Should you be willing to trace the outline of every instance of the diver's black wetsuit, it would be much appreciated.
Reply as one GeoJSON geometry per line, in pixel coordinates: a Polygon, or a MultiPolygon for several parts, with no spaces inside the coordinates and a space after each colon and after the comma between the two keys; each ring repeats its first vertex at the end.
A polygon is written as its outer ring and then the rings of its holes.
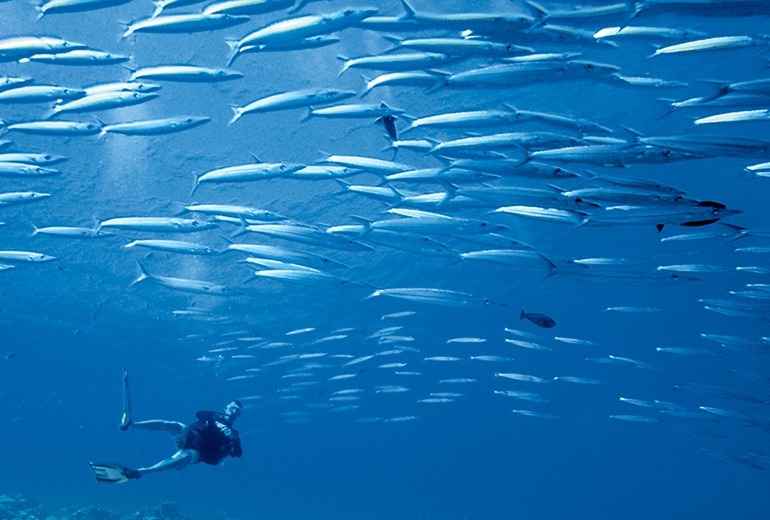
{"type": "Polygon", "coordinates": [[[242,457],[242,450],[237,430],[233,429],[230,416],[218,412],[205,410],[196,412],[197,421],[187,426],[180,449],[192,449],[197,451],[200,457],[199,461],[211,465],[216,465],[227,456],[242,457]]]}

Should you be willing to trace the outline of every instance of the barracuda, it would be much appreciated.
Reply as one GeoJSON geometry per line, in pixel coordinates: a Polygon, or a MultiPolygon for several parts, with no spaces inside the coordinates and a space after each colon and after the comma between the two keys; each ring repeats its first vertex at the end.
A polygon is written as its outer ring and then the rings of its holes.
{"type": "Polygon", "coordinates": [[[85,65],[110,65],[118,63],[122,63],[130,60],[132,56],[114,54],[103,51],[88,49],[80,49],[60,53],[50,54],[36,54],[19,60],[20,63],[32,62],[47,63],[62,65],[80,66],[85,65]]]}
{"type": "Polygon", "coordinates": [[[430,69],[440,65],[444,65],[457,61],[461,58],[454,56],[449,56],[439,53],[416,52],[412,53],[387,54],[371,56],[364,56],[350,59],[345,57],[340,56],[336,57],[343,62],[343,66],[338,75],[338,77],[351,68],[357,68],[401,72],[417,69],[430,69]]]}
{"type": "Polygon", "coordinates": [[[172,289],[185,292],[215,296],[230,296],[237,295],[237,292],[230,288],[202,280],[184,278],[161,276],[149,274],[141,264],[137,262],[141,274],[132,282],[132,286],[146,280],[149,280],[159,285],[172,289]]]}
{"type": "Polygon", "coordinates": [[[211,68],[189,65],[162,65],[164,66],[143,67],[132,72],[130,78],[131,82],[141,79],[149,79],[169,81],[192,82],[218,82],[238,79],[243,77],[242,73],[226,69],[216,68],[211,68]]]}
{"type": "Polygon", "coordinates": [[[102,221],[99,225],[99,229],[106,228],[125,230],[163,232],[196,232],[214,228],[216,224],[195,219],[187,219],[164,217],[119,217],[102,221]]]}
{"type": "Polygon", "coordinates": [[[196,177],[192,193],[196,191],[200,184],[207,183],[240,182],[260,180],[279,177],[288,175],[302,168],[305,165],[278,163],[251,163],[242,165],[233,166],[212,170],[196,177]]]}
{"type": "Polygon", "coordinates": [[[362,8],[356,9],[351,8],[324,15],[309,15],[285,19],[274,22],[245,36],[240,41],[228,42],[233,52],[229,64],[241,53],[243,48],[262,45],[283,45],[312,37],[326,35],[350,27],[375,14],[377,10],[373,8],[362,8]]]}
{"type": "Polygon", "coordinates": [[[275,94],[262,98],[256,100],[242,107],[232,106],[234,114],[228,125],[228,127],[245,115],[253,113],[300,108],[327,104],[336,102],[354,96],[355,92],[346,90],[330,89],[304,89],[302,90],[292,91],[275,94]]]}
{"type": "Polygon", "coordinates": [[[20,36],[0,39],[0,61],[13,61],[36,54],[45,53],[65,52],[70,50],[83,49],[88,47],[84,44],[64,40],[59,38],[43,36],[20,36]]]}
{"type": "Polygon", "coordinates": [[[196,255],[210,255],[217,254],[218,251],[208,246],[190,242],[174,240],[161,240],[143,239],[141,240],[135,240],[123,246],[125,248],[141,247],[155,250],[178,253],[196,255]]]}
{"type": "Polygon", "coordinates": [[[114,133],[133,136],[141,136],[166,134],[184,131],[204,124],[209,122],[211,118],[196,116],[184,116],[178,117],[120,123],[102,125],[99,137],[102,137],[108,133],[114,133]]]}
{"type": "Polygon", "coordinates": [[[62,103],[55,105],[52,111],[53,116],[65,113],[78,113],[105,110],[140,104],[150,101],[158,97],[158,93],[147,93],[120,91],[106,92],[82,97],[66,103],[62,103]]]}
{"type": "Polygon", "coordinates": [[[0,92],[0,103],[34,103],[52,101],[63,99],[72,99],[81,97],[85,95],[85,91],[80,89],[75,88],[61,87],[53,85],[29,85],[8,89],[0,92]]]}
{"type": "Polygon", "coordinates": [[[342,269],[348,267],[344,264],[322,255],[275,246],[259,244],[237,244],[233,243],[228,245],[227,251],[236,251],[259,257],[265,259],[269,259],[292,264],[301,264],[318,269],[342,269]]]}
{"type": "Polygon", "coordinates": [[[139,32],[152,33],[185,33],[209,31],[226,28],[247,22],[251,19],[247,16],[235,16],[227,14],[209,14],[198,13],[192,14],[157,16],[136,21],[129,25],[123,34],[123,38],[127,38],[139,32]]]}

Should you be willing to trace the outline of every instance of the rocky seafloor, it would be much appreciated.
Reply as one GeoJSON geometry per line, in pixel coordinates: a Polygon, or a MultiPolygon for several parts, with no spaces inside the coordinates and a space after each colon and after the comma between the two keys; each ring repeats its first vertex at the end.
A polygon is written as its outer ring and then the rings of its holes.
{"type": "MultiPolygon", "coordinates": [[[[64,508],[53,510],[37,502],[25,495],[0,495],[0,520],[193,520],[182,512],[176,503],[166,502],[156,507],[144,508],[134,511],[126,511],[110,510],[93,506],[87,506],[79,508],[64,508]]],[[[234,520],[223,512],[214,516],[213,520],[234,520]]]]}

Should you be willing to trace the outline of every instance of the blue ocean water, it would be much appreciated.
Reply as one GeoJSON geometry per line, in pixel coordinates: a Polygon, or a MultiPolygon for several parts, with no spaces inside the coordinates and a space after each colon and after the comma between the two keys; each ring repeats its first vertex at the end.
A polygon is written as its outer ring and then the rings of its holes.
{"type": "MultiPolygon", "coordinates": [[[[750,13],[710,10],[717,2],[651,2],[632,20],[627,9],[581,17],[564,11],[614,5],[610,1],[541,2],[548,15],[525,29],[472,35],[480,39],[530,47],[532,53],[576,53],[566,59],[613,65],[617,72],[459,88],[445,83],[448,74],[509,63],[482,50],[438,68],[436,88],[380,86],[361,99],[366,83],[382,71],[352,68],[340,76],[341,58],[383,54],[402,38],[459,37],[461,23],[442,24],[424,13],[539,14],[523,1],[413,1],[422,25],[392,30],[352,27],[334,33],[340,41],[321,48],[243,53],[230,66],[244,77],[215,84],[161,81],[157,99],[130,107],[54,117],[103,125],[184,115],[212,118],[200,127],[169,135],[39,136],[8,130],[0,138],[12,141],[1,153],[32,152],[66,156],[58,175],[34,178],[0,176],[0,192],[34,191],[51,194],[41,201],[0,207],[0,251],[31,251],[57,257],[51,262],[0,261],[14,267],[0,272],[0,406],[4,444],[0,494],[26,494],[51,507],[87,507],[134,511],[171,501],[196,520],[223,513],[233,518],[509,519],[574,518],[765,518],[770,510],[768,234],[767,179],[744,168],[770,160],[770,149],[747,140],[770,140],[767,120],[695,125],[696,119],[726,112],[768,109],[768,92],[733,102],[720,86],[768,78],[766,25],[770,11],[756,1],[750,13]],[[389,182],[380,175],[359,172],[344,183],[395,188],[386,202],[328,180],[282,177],[245,182],[203,183],[191,194],[195,175],[256,160],[311,165],[331,154],[394,159],[384,126],[373,119],[308,118],[305,108],[248,114],[231,125],[232,109],[274,93],[334,87],[359,93],[339,103],[385,103],[406,112],[395,121],[403,139],[448,140],[507,132],[551,132],[582,145],[606,144],[619,154],[653,136],[675,136],[649,152],[674,151],[681,135],[696,158],[659,162],[543,161],[579,176],[526,178],[514,168],[476,182],[389,182]],[[221,219],[216,228],[188,234],[113,230],[113,235],[83,239],[32,232],[45,226],[94,226],[116,217],[216,218],[200,213],[180,213],[190,203],[233,204],[265,209],[317,231],[369,221],[427,218],[402,209],[420,209],[456,219],[448,228],[419,227],[384,244],[365,234],[353,240],[369,248],[358,250],[274,238],[221,219]],[[214,468],[201,465],[116,486],[97,485],[87,463],[100,460],[145,467],[174,452],[173,440],[162,434],[119,430],[122,368],[130,372],[135,419],[193,420],[196,409],[219,409],[232,398],[247,406],[237,422],[245,455],[214,468]],[[257,277],[239,252],[195,256],[124,246],[135,239],[183,239],[224,251],[230,242],[273,245],[328,257],[346,266],[323,271],[340,279],[304,282],[257,277]],[[506,125],[418,129],[403,133],[412,118],[468,110],[502,110],[506,107],[567,117],[567,123],[535,117],[506,125]],[[644,191],[644,203],[600,200],[579,207],[563,191],[620,185],[644,191]],[[176,290],[139,277],[138,260],[151,276],[201,280],[227,287],[233,295],[215,296],[176,290]],[[663,216],[672,205],[666,186],[681,191],[681,200],[713,210],[719,221],[663,216]],[[651,54],[669,45],[718,36],[752,37],[727,48],[651,54]],[[595,39],[601,28],[627,25],[690,31],[686,34],[595,39]],[[537,251],[528,261],[497,263],[461,257],[466,252],[500,249],[537,251]],[[496,211],[508,205],[570,210],[570,223],[496,211]],[[410,207],[402,198],[445,191],[443,202],[410,207]],[[642,225],[615,216],[630,204],[652,215],[642,225]],[[522,311],[547,314],[557,322],[552,329],[519,318],[522,311]],[[710,135],[747,144],[714,152],[710,135]],[[427,302],[416,300],[414,288],[446,290],[427,302]],[[703,97],[701,107],[671,109],[671,102],[703,97]],[[539,189],[540,203],[505,188],[539,189]],[[386,295],[394,288],[411,288],[403,299],[386,295]],[[583,119],[608,130],[575,125],[583,119]]],[[[378,16],[401,17],[405,10],[399,1],[312,1],[295,15],[280,9],[231,28],[191,33],[122,35],[127,23],[151,16],[155,6],[146,0],[81,12],[39,15],[32,1],[0,1],[1,36],[53,36],[132,58],[127,64],[79,66],[4,60],[1,74],[72,88],[129,79],[131,69],[175,63],[224,68],[231,54],[227,44],[281,18],[374,6],[378,16]]],[[[1,104],[0,116],[7,124],[48,118],[53,103],[1,104]]],[[[528,153],[562,147],[536,144],[466,152],[455,159],[526,158],[528,153]]],[[[446,165],[435,155],[403,149],[394,158],[413,169],[446,165]]],[[[203,1],[166,12],[201,12],[203,1]]]]}

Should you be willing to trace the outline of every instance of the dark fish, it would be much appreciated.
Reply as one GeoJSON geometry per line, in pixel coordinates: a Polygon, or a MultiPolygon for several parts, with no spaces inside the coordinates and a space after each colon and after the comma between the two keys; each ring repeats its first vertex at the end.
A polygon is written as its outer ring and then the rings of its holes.
{"type": "Polygon", "coordinates": [[[528,313],[522,310],[520,314],[520,319],[526,319],[538,326],[544,328],[552,328],[556,325],[556,321],[551,317],[545,314],[539,313],[528,313]]]}
{"type": "Polygon", "coordinates": [[[395,124],[396,117],[391,115],[386,115],[381,117],[376,121],[381,121],[390,138],[394,141],[398,140],[398,133],[395,124]]]}

